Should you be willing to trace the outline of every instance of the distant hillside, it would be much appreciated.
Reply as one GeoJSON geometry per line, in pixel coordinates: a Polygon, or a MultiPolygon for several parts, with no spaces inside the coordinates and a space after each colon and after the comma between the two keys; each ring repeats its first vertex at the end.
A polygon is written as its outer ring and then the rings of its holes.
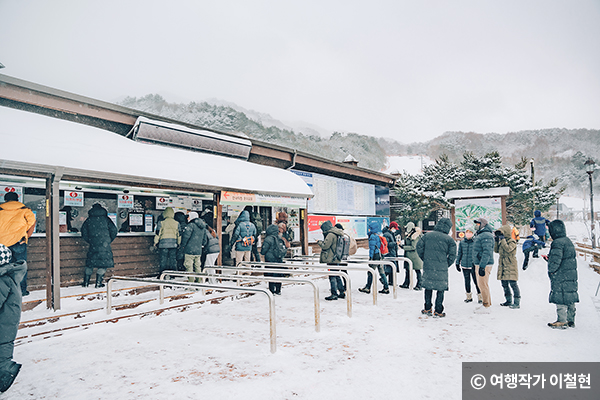
{"type": "MultiPolygon", "coordinates": [[[[267,114],[245,109],[234,104],[218,100],[211,100],[207,102],[169,103],[161,96],[152,94],[139,98],[127,97],[120,103],[124,106],[205,127],[227,132],[243,133],[255,139],[296,149],[341,162],[351,153],[359,162],[359,166],[379,171],[385,169],[386,156],[425,155],[434,160],[442,154],[448,155],[451,161],[459,162],[467,151],[479,156],[498,150],[506,165],[513,165],[523,158],[535,159],[535,178],[547,182],[555,178],[559,179],[560,185],[568,187],[568,192],[578,195],[589,189],[582,163],[589,157],[597,157],[596,162],[600,164],[600,130],[555,128],[514,132],[503,134],[492,133],[482,134],[471,132],[447,132],[427,142],[403,144],[392,139],[372,137],[355,133],[334,132],[327,138],[325,130],[306,124],[294,127],[278,120],[267,114]]],[[[600,186],[600,173],[596,173],[596,181],[600,186]]]]}
{"type": "Polygon", "coordinates": [[[127,97],[120,104],[127,107],[159,115],[173,119],[225,132],[237,133],[241,132],[255,139],[288,147],[324,157],[341,163],[351,153],[359,162],[359,166],[379,171],[385,167],[385,153],[375,138],[352,133],[344,133],[334,132],[329,138],[321,136],[316,129],[309,127],[300,131],[296,131],[281,122],[275,120],[267,114],[251,113],[256,119],[251,118],[243,112],[226,103],[212,104],[205,102],[191,102],[187,104],[169,103],[162,96],[153,94],[138,98],[127,97]]]}

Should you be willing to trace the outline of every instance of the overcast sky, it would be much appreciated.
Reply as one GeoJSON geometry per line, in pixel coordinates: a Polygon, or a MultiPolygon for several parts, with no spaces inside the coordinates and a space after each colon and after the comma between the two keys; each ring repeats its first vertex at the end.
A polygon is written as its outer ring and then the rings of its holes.
{"type": "Polygon", "coordinates": [[[200,101],[214,97],[288,121],[306,121],[327,129],[393,138],[404,143],[427,140],[448,131],[498,132],[557,127],[600,129],[600,0],[522,0],[388,1],[318,0],[288,1],[114,0],[92,1],[69,0],[0,0],[0,62],[6,66],[0,73],[93,98],[114,102],[123,97],[161,93],[170,101],[200,101]]]}

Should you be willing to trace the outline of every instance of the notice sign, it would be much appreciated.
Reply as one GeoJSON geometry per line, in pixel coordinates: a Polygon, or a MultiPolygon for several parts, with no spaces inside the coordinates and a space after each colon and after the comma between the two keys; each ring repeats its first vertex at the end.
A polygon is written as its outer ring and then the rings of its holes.
{"type": "Polygon", "coordinates": [[[72,206],[83,207],[84,205],[84,194],[83,192],[75,191],[65,191],[64,194],[64,205],[67,206],[72,206]]]}
{"type": "Polygon", "coordinates": [[[142,214],[132,213],[130,214],[129,215],[129,225],[132,226],[144,226],[144,215],[142,214]]]}
{"type": "MultiPolygon", "coordinates": [[[[118,208],[133,208],[134,204],[134,196],[132,195],[124,194],[122,195],[118,195],[118,208]]],[[[142,225],[144,224],[139,224],[142,225]]]]}
{"type": "Polygon", "coordinates": [[[163,210],[170,206],[171,205],[171,201],[170,197],[166,196],[162,196],[160,197],[156,197],[156,209],[159,210],[163,210]]]}
{"type": "Polygon", "coordinates": [[[153,215],[151,214],[146,214],[144,218],[145,224],[145,232],[152,232],[153,230],[153,215]]]}
{"type": "Polygon", "coordinates": [[[11,192],[17,193],[19,202],[23,202],[23,189],[22,187],[14,186],[0,186],[1,194],[2,192],[2,197],[1,201],[4,201],[3,196],[8,193],[11,192]]]}

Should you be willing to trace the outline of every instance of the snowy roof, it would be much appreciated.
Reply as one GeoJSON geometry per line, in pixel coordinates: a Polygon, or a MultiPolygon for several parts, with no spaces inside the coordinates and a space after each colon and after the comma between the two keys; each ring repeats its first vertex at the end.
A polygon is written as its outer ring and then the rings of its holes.
{"type": "Polygon", "coordinates": [[[354,158],[350,153],[344,160],[344,162],[358,162],[358,160],[354,158]]]}
{"type": "Polygon", "coordinates": [[[499,187],[501,188],[483,189],[452,190],[447,192],[446,193],[445,197],[449,199],[462,198],[468,198],[489,197],[508,196],[510,193],[510,187],[499,187]]]}
{"type": "Polygon", "coordinates": [[[182,184],[186,186],[193,185],[205,190],[222,190],[301,197],[313,197],[312,191],[300,177],[286,170],[252,163],[243,160],[186,150],[136,142],[114,133],[84,125],[0,106],[0,137],[1,143],[0,166],[17,163],[36,165],[65,167],[65,174],[70,169],[84,176],[96,176],[103,173],[134,177],[139,181],[156,182],[160,185],[182,184]]]}

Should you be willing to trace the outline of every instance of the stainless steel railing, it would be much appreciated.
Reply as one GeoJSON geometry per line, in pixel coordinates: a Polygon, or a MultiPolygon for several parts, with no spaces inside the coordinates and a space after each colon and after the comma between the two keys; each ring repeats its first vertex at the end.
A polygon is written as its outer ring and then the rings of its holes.
{"type": "MultiPolygon", "coordinates": [[[[200,278],[218,278],[228,280],[234,280],[238,281],[242,280],[274,282],[284,282],[308,284],[312,286],[314,295],[314,308],[315,328],[316,332],[320,332],[320,307],[319,290],[316,284],[312,281],[308,279],[289,278],[281,277],[269,277],[265,276],[263,277],[243,275],[226,275],[207,273],[201,273],[178,271],[164,270],[158,279],[163,280],[167,276],[199,277],[200,278]]],[[[159,296],[164,297],[164,289],[161,285],[160,291],[163,292],[159,296]]]]}
{"type": "MultiPolygon", "coordinates": [[[[140,282],[147,284],[160,286],[160,289],[164,285],[193,288],[203,288],[223,290],[230,290],[242,292],[258,293],[262,293],[266,295],[269,301],[270,351],[276,353],[276,325],[275,304],[273,296],[268,290],[260,288],[255,288],[235,286],[228,286],[209,284],[185,282],[177,282],[171,281],[167,282],[154,278],[138,278],[130,277],[112,276],[108,281],[106,286],[107,294],[107,314],[111,314],[112,306],[112,283],[117,280],[123,281],[140,282]]],[[[164,303],[164,297],[160,296],[160,304],[164,303]]]]}

